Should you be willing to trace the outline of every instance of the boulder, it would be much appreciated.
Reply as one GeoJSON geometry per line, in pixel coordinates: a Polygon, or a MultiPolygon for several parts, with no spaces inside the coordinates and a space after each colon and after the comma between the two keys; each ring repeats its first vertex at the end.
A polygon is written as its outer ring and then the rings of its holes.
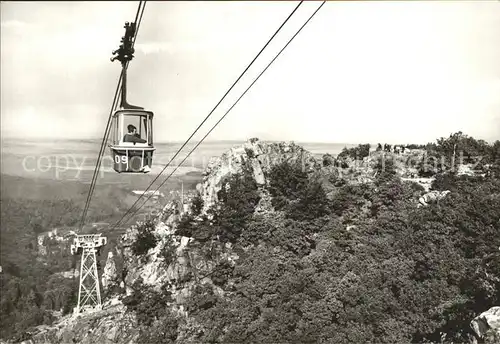
{"type": "Polygon", "coordinates": [[[477,337],[479,339],[486,342],[493,343],[500,343],[500,306],[495,306],[497,307],[493,307],[479,315],[471,321],[470,325],[477,337]]]}
{"type": "Polygon", "coordinates": [[[419,203],[424,206],[426,206],[432,203],[436,203],[447,196],[451,191],[448,190],[444,191],[439,191],[435,190],[427,193],[423,195],[423,196],[419,198],[419,203]]]}

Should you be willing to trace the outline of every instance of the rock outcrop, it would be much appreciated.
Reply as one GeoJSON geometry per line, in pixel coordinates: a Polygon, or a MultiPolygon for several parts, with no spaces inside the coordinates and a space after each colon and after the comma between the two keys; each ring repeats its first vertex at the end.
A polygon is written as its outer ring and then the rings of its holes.
{"type": "Polygon", "coordinates": [[[288,160],[291,163],[299,162],[307,172],[311,172],[320,167],[319,161],[317,162],[312,154],[294,143],[266,143],[258,141],[258,139],[251,139],[242,146],[233,148],[219,157],[215,157],[210,160],[201,183],[196,187],[203,199],[204,203],[203,211],[205,211],[217,202],[217,194],[221,189],[224,178],[232,174],[241,173],[246,162],[252,169],[254,178],[258,186],[265,186],[268,182],[266,175],[272,166],[288,160]]]}
{"type": "Polygon", "coordinates": [[[168,236],[172,236],[173,232],[172,228],[160,222],[155,228],[153,233],[161,242],[150,250],[142,257],[136,257],[132,250],[132,245],[137,238],[138,232],[137,226],[133,226],[122,236],[121,241],[123,248],[123,281],[127,294],[132,294],[135,282],[141,280],[145,285],[160,286],[168,279],[168,269],[163,265],[163,261],[159,254],[161,250],[161,243],[164,238],[168,236]]]}
{"type": "Polygon", "coordinates": [[[89,313],[75,317],[71,316],[67,316],[53,326],[40,326],[30,339],[23,342],[27,344],[46,343],[74,343],[89,344],[94,343],[111,344],[118,343],[122,344],[131,343],[137,343],[136,339],[139,334],[135,317],[132,313],[126,312],[126,307],[120,304],[116,304],[96,313],[89,313]]]}
{"type": "Polygon", "coordinates": [[[57,275],[60,276],[64,278],[71,279],[80,277],[79,276],[79,271],[78,269],[74,269],[74,270],[65,271],[56,273],[53,275],[57,275]]]}
{"type": "Polygon", "coordinates": [[[110,290],[114,287],[116,287],[119,285],[118,276],[117,270],[114,258],[113,252],[109,251],[108,254],[107,260],[105,265],[101,279],[103,288],[105,292],[106,291],[110,290]]]}
{"type": "Polygon", "coordinates": [[[444,191],[439,191],[435,190],[427,193],[423,195],[423,196],[419,198],[419,202],[422,206],[426,206],[432,203],[438,203],[440,200],[445,198],[451,191],[448,190],[444,191]]]}

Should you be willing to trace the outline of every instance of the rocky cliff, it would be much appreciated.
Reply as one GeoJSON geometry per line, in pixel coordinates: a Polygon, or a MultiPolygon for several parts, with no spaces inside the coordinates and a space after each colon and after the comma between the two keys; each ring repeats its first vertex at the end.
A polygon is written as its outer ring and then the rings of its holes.
{"type": "Polygon", "coordinates": [[[307,172],[314,172],[320,165],[310,152],[292,142],[268,143],[261,142],[256,139],[252,139],[241,146],[233,148],[219,157],[214,157],[210,160],[204,175],[202,183],[198,185],[197,189],[203,198],[205,211],[215,203],[217,199],[217,192],[221,189],[224,178],[232,174],[241,173],[245,163],[248,162],[252,169],[254,178],[258,186],[266,186],[268,183],[266,176],[272,166],[280,163],[284,161],[295,162],[299,162],[307,172]]]}
{"type": "Polygon", "coordinates": [[[50,326],[40,326],[21,344],[50,343],[80,343],[84,344],[97,343],[109,344],[114,343],[136,343],[136,339],[138,335],[136,330],[137,322],[134,314],[126,311],[126,307],[120,303],[112,302],[108,302],[105,309],[99,312],[82,314],[77,316],[69,315],[59,320],[57,323],[50,326]]]}
{"type": "MultiPolygon", "coordinates": [[[[137,323],[134,317],[128,313],[124,314],[125,309],[120,300],[127,295],[133,294],[137,289],[149,286],[158,291],[165,285],[169,286],[173,301],[170,306],[176,314],[187,316],[183,304],[195,284],[201,282],[212,284],[209,276],[214,267],[222,260],[232,262],[238,260],[238,255],[232,251],[230,245],[223,245],[215,248],[215,254],[209,259],[200,250],[190,245],[191,238],[175,235],[176,226],[183,212],[190,211],[190,205],[183,207],[174,200],[166,204],[157,219],[152,233],[158,240],[155,246],[139,257],[132,252],[132,245],[137,240],[139,224],[130,228],[122,235],[117,251],[109,253],[101,278],[103,294],[113,301],[105,303],[103,311],[80,315],[76,318],[68,316],[52,326],[39,327],[31,336],[30,343],[42,343],[48,340],[52,343],[66,343],[71,337],[77,342],[130,343],[137,337],[137,323]],[[164,253],[166,249],[173,252],[171,259],[167,261],[164,253]],[[191,276],[195,277],[188,282],[184,282],[191,276]],[[110,327],[114,321],[115,325],[110,327]]],[[[211,158],[201,181],[197,186],[197,190],[203,201],[203,213],[217,202],[217,193],[222,189],[225,178],[231,175],[242,172],[243,166],[251,165],[255,182],[261,189],[262,199],[257,211],[263,211],[269,204],[265,188],[268,183],[266,176],[272,166],[285,161],[301,163],[304,169],[311,173],[322,166],[316,161],[311,153],[292,142],[265,143],[252,139],[241,146],[232,148],[221,156],[211,158]]],[[[215,290],[222,293],[221,289],[214,286],[215,290]]]]}

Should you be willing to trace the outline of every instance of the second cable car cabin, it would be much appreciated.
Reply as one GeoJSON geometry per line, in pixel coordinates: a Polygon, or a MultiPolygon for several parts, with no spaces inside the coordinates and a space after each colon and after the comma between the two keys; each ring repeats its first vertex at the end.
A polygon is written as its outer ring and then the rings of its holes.
{"type": "Polygon", "coordinates": [[[128,63],[133,57],[134,50],[132,42],[135,32],[136,24],[127,22],[124,27],[126,31],[119,49],[113,52],[113,55],[118,54],[117,56],[111,58],[111,61],[118,60],[122,63],[121,107],[112,115],[112,143],[110,147],[113,162],[114,170],[119,173],[147,173],[151,171],[153,154],[155,149],[153,145],[153,112],[145,110],[141,107],[128,104],[126,99],[127,93],[127,69],[128,63]]]}
{"type": "Polygon", "coordinates": [[[119,173],[147,173],[151,171],[154,148],[153,143],[153,112],[140,109],[120,109],[113,114],[112,121],[112,143],[110,147],[112,155],[114,170],[119,173]]]}

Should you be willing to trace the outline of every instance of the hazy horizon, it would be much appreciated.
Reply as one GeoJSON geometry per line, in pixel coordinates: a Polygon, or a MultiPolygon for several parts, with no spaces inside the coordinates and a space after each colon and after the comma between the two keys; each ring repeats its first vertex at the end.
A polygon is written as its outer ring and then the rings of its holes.
{"type": "MultiPolygon", "coordinates": [[[[266,142],[294,142],[297,144],[316,144],[339,145],[351,145],[368,144],[375,145],[379,143],[384,144],[384,143],[393,144],[425,144],[433,142],[442,137],[448,137],[452,132],[435,138],[434,140],[417,142],[413,141],[403,142],[390,142],[382,140],[378,142],[370,142],[366,141],[354,142],[321,141],[304,141],[280,139],[272,140],[259,139],[259,141],[266,142]]],[[[20,142],[49,142],[72,141],[79,141],[83,142],[90,141],[98,143],[101,143],[103,137],[72,138],[60,138],[38,137],[32,137],[6,136],[2,135],[0,139],[2,141],[10,141],[23,140],[20,142]]],[[[251,138],[243,139],[207,139],[202,142],[207,144],[222,143],[237,143],[235,144],[243,143],[249,140],[251,138]]],[[[187,140],[155,140],[153,144],[182,144],[187,140]]],[[[493,140],[484,140],[490,144],[499,139],[500,138],[494,138],[493,140]]],[[[195,144],[199,142],[199,140],[191,140],[188,144],[195,144]]],[[[471,136],[477,139],[482,139],[477,137],[471,136]]],[[[467,135],[467,132],[461,131],[467,135]]]]}
{"type": "MultiPolygon", "coordinates": [[[[97,162],[100,140],[89,140],[63,139],[56,141],[43,139],[25,140],[21,142],[7,139],[2,140],[2,158],[1,171],[2,175],[59,180],[71,180],[85,183],[90,182],[97,162]]],[[[165,169],[168,163],[169,169],[163,173],[167,174],[178,168],[175,172],[174,179],[187,173],[204,171],[212,158],[220,156],[235,146],[239,145],[244,141],[207,141],[202,144],[187,158],[187,153],[191,150],[195,143],[190,143],[174,158],[181,144],[172,142],[155,144],[156,150],[153,156],[153,164],[150,173],[144,175],[128,176],[117,174],[113,168],[113,160],[108,149],[105,150],[100,170],[100,183],[144,182],[150,182],[152,178],[165,169]]],[[[350,147],[355,146],[350,144],[306,143],[298,143],[313,155],[318,156],[328,153],[335,155],[341,152],[344,147],[350,147]]]]}

